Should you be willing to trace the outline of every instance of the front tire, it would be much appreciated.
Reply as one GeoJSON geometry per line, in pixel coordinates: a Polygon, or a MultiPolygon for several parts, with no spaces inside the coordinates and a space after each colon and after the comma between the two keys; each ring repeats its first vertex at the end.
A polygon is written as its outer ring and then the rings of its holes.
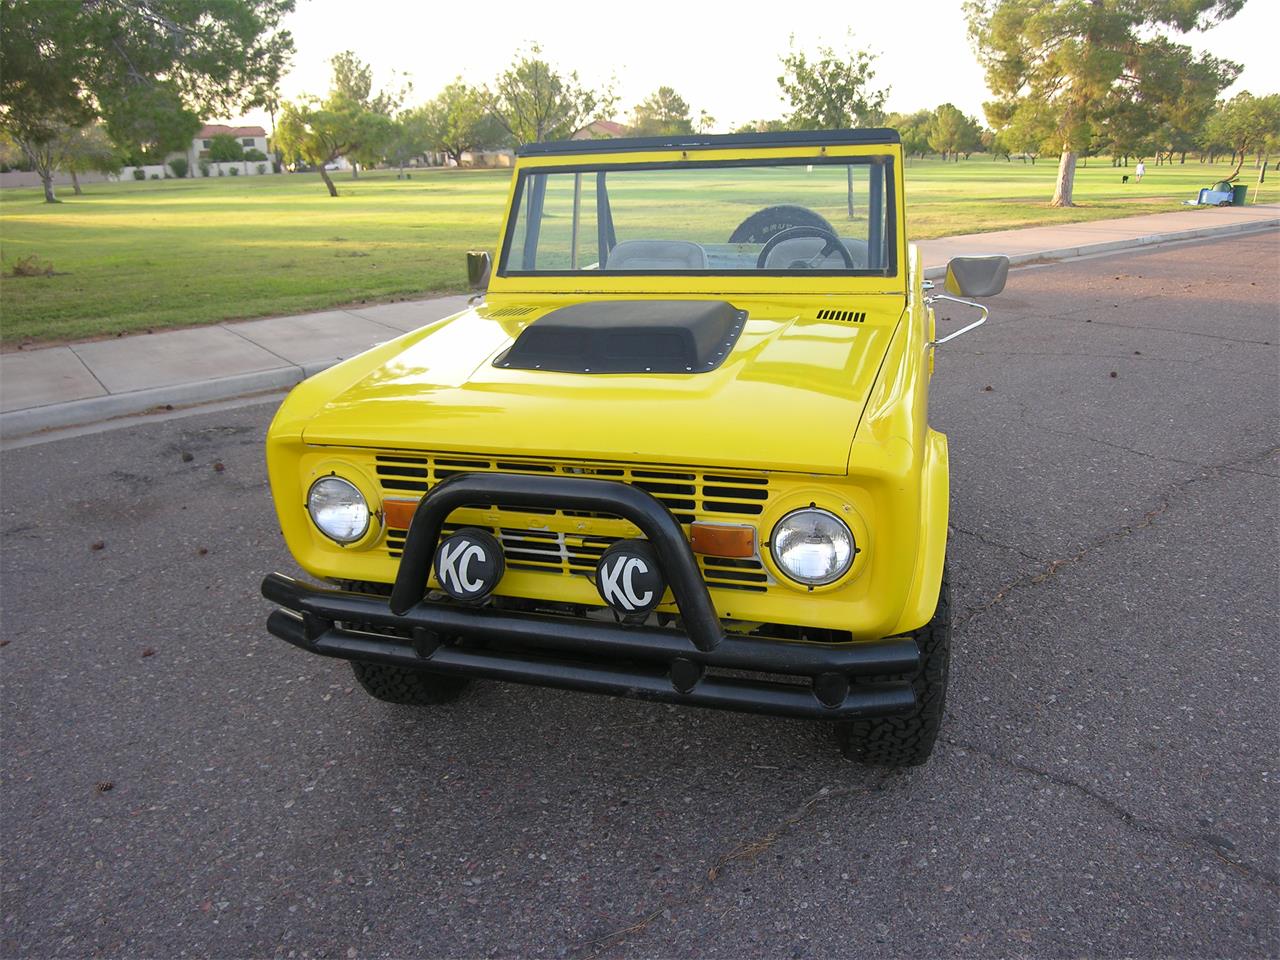
{"type": "Polygon", "coordinates": [[[376,699],[391,703],[414,706],[434,706],[454,701],[468,688],[471,680],[385,664],[351,661],[351,667],[356,679],[364,690],[376,699]]]}
{"type": "Polygon", "coordinates": [[[916,672],[882,679],[911,680],[916,698],[916,707],[911,713],[836,723],[836,733],[840,748],[846,758],[870,765],[890,767],[916,766],[925,763],[931,754],[941,726],[948,682],[952,627],[950,586],[944,569],[937,607],[930,622],[916,631],[914,635],[920,650],[921,664],[916,672]]]}

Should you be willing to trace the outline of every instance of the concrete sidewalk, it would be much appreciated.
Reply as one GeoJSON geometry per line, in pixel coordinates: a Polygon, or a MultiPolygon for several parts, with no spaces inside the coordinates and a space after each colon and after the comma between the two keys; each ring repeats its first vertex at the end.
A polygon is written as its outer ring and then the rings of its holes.
{"type": "MultiPolygon", "coordinates": [[[[90,423],[164,406],[193,404],[282,389],[366,348],[463,309],[466,296],[452,296],[139,335],[0,355],[0,435],[11,438],[51,428],[90,423]]],[[[1013,263],[1062,259],[1147,245],[1280,226],[1280,205],[1197,209],[1121,219],[983,233],[920,242],[929,277],[942,276],[949,257],[962,254],[1005,253],[1013,263]]]]}

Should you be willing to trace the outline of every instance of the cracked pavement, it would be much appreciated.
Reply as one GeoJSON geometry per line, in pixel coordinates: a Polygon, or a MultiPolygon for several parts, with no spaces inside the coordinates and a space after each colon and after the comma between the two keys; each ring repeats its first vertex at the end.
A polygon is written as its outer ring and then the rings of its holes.
{"type": "Polygon", "coordinates": [[[485,683],[451,706],[425,711],[379,704],[361,694],[343,663],[310,657],[265,635],[261,573],[294,569],[281,544],[265,488],[261,449],[269,405],[195,415],[7,451],[3,457],[0,701],[0,956],[891,957],[992,955],[1270,958],[1280,953],[1278,841],[1280,389],[1280,233],[1273,232],[1016,270],[988,326],[939,349],[931,419],[950,436],[956,657],[942,741],[927,767],[891,773],[843,763],[824,726],[485,683]]]}

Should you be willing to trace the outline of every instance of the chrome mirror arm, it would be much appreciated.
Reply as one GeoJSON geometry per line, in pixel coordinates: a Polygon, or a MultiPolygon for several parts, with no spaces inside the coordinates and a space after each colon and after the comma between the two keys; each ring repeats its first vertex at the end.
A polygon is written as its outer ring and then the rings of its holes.
{"type": "Polygon", "coordinates": [[[982,304],[972,301],[955,297],[945,294],[933,294],[925,298],[925,304],[931,306],[935,301],[943,300],[975,308],[981,311],[981,316],[975,321],[955,331],[940,339],[932,340],[927,344],[931,347],[946,343],[984,324],[989,316],[989,309],[982,304]]]}

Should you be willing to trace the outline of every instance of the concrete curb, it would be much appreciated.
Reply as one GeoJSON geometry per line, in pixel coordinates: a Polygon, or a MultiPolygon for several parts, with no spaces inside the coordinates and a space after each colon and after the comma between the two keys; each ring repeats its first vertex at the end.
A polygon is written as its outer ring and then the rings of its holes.
{"type": "Polygon", "coordinates": [[[12,411],[0,415],[0,437],[11,439],[45,430],[82,425],[142,413],[159,407],[194,405],[289,387],[332,364],[315,364],[304,368],[292,365],[286,367],[222,378],[178,384],[12,411]]]}
{"type": "MultiPolygon", "coordinates": [[[[13,439],[46,430],[84,425],[145,412],[159,407],[195,405],[287,388],[339,362],[335,359],[300,365],[292,364],[257,372],[96,397],[0,413],[0,438],[13,439]]],[[[1010,255],[1011,264],[1015,266],[1033,262],[1056,261],[1175,242],[1270,230],[1280,227],[1280,216],[1272,219],[1214,226],[1010,255]]],[[[926,267],[925,278],[935,280],[945,277],[946,266],[926,267]]]]}
{"type": "MultiPolygon", "coordinates": [[[[1247,223],[1225,224],[1189,230],[1158,234],[1049,250],[1008,255],[1012,266],[1042,261],[1058,261],[1167,243],[1210,238],[1241,233],[1262,232],[1280,227],[1280,216],[1269,220],[1252,221],[1247,223]]],[[[941,279],[946,276],[946,266],[926,267],[924,277],[931,280],[941,279]]]]}

